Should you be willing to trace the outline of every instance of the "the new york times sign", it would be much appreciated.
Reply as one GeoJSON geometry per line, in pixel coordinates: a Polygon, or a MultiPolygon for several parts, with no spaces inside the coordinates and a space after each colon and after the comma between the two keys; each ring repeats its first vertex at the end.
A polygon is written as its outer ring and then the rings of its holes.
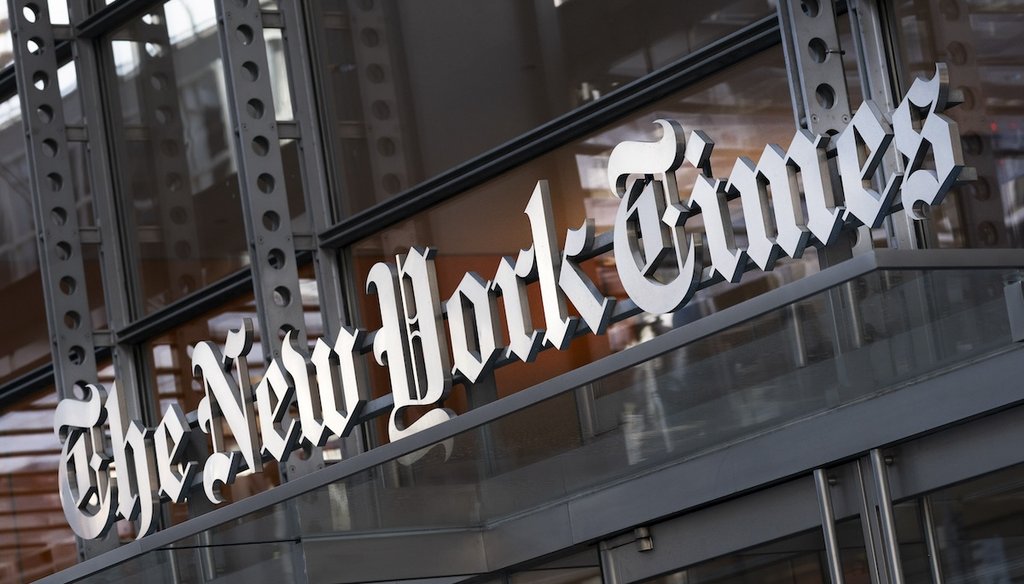
{"type": "MultiPolygon", "coordinates": [[[[253,343],[251,322],[228,334],[223,348],[210,341],[196,345],[191,368],[206,390],[197,413],[200,431],[208,436],[212,453],[206,460],[188,460],[184,449],[193,432],[179,406],[169,406],[156,429],[127,418],[117,386],[86,385],[83,399],[65,398],[57,406],[54,428],[62,444],[59,484],[62,507],[75,534],[87,539],[104,536],[116,519],[137,520],[139,538],[154,531],[156,510],[161,500],[180,502],[198,494],[190,486],[201,483],[208,500],[220,503],[219,487],[231,484],[242,469],[260,473],[265,460],[285,461],[298,446],[322,447],[331,436],[347,436],[358,421],[365,378],[360,371],[367,354],[387,368],[395,404],[389,418],[389,437],[393,441],[451,419],[455,414],[438,406],[451,390],[453,374],[474,382],[491,369],[499,357],[532,361],[544,345],[563,350],[581,327],[602,335],[611,320],[617,299],[602,296],[578,264],[595,253],[593,222],[566,233],[560,250],[546,181],[540,180],[525,210],[534,243],[515,258],[502,258],[491,281],[469,272],[443,306],[436,284],[433,248],[412,248],[393,263],[379,262],[368,273],[366,292],[378,299],[382,326],[367,343],[367,331],[342,326],[336,339],[318,339],[310,355],[288,334],[279,358],[270,363],[262,380],[253,389],[244,360],[253,343]],[[536,279],[543,303],[543,328],[534,328],[525,288],[536,279]],[[497,296],[502,296],[507,330],[499,331],[497,296]],[[225,425],[237,444],[236,450],[226,446],[225,425]],[[299,419],[285,415],[294,402],[299,419]],[[580,316],[570,316],[570,303],[580,316]]],[[[709,160],[715,143],[702,131],[687,131],[673,120],[656,120],[663,136],[655,143],[624,141],[612,150],[608,164],[608,186],[620,201],[614,224],[611,251],[626,294],[639,310],[659,315],[676,311],[688,302],[706,278],[738,282],[748,269],[771,270],[780,257],[800,258],[808,245],[829,246],[843,229],[864,225],[876,227],[897,207],[913,214],[924,205],[938,205],[958,178],[964,166],[957,125],[943,114],[950,102],[946,67],[939,64],[932,79],[917,79],[895,111],[886,113],[866,101],[835,141],[837,164],[831,170],[825,153],[831,139],[799,129],[787,149],[768,144],[757,162],[740,157],[726,179],[713,176],[709,160]],[[738,198],[742,206],[748,246],[736,246],[727,203],[738,198]],[[674,172],[686,163],[700,171],[689,193],[680,193],[674,172]],[[895,149],[904,170],[874,181],[884,155],[895,149]],[[699,211],[703,218],[703,232],[692,229],[687,220],[699,211]]]]}

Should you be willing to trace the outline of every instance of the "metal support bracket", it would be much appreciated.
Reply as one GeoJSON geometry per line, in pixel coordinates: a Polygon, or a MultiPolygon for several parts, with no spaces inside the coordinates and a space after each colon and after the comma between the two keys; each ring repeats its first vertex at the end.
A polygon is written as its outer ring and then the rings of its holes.
{"type": "Polygon", "coordinates": [[[797,125],[823,135],[832,135],[841,131],[851,119],[850,102],[842,61],[843,51],[840,44],[835,12],[831,0],[781,0],[779,9],[787,66],[789,71],[797,125]]]}

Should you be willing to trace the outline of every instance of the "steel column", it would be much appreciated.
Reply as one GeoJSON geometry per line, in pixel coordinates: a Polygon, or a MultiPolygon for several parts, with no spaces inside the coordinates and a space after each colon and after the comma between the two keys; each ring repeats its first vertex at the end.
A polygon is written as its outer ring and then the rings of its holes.
{"type": "MultiPolygon", "coordinates": [[[[75,387],[97,382],[96,348],[86,285],[83,250],[72,176],[62,98],[58,84],[58,65],[53,28],[46,3],[26,0],[8,0],[9,14],[11,20],[16,71],[32,188],[32,202],[39,244],[40,266],[54,369],[54,379],[59,398],[75,397],[75,387]]],[[[117,536],[116,532],[104,539],[80,543],[80,551],[88,558],[118,546],[117,536]]]]}
{"type": "Polygon", "coordinates": [[[288,330],[296,330],[300,346],[305,347],[306,339],[290,211],[285,193],[285,182],[278,129],[268,66],[261,8],[256,0],[218,0],[216,6],[229,108],[231,115],[243,211],[251,258],[257,307],[265,356],[271,358],[280,356],[281,337],[288,330]]]}
{"type": "MultiPolygon", "coordinates": [[[[287,198],[278,124],[276,119],[261,6],[257,0],[217,0],[216,8],[225,82],[233,129],[234,148],[243,213],[250,254],[254,288],[264,356],[267,360],[280,358],[283,334],[293,330],[298,346],[305,350],[308,345],[304,322],[290,209],[287,198]]],[[[307,474],[312,469],[322,467],[322,451],[314,448],[314,453],[304,462],[295,457],[282,468],[282,479],[286,481],[290,473],[307,474]]],[[[293,500],[289,520],[300,527],[302,511],[293,500]]],[[[303,546],[295,546],[291,559],[294,565],[304,565],[303,546]]]]}
{"type": "Polygon", "coordinates": [[[85,273],[77,211],[72,183],[62,99],[57,82],[57,65],[53,32],[46,4],[24,0],[9,0],[16,69],[29,164],[32,181],[33,206],[40,246],[40,265],[54,360],[56,383],[60,396],[71,396],[75,385],[96,382],[95,346],[86,289],[85,273]]]}
{"type": "Polygon", "coordinates": [[[805,127],[818,134],[829,135],[840,132],[851,119],[849,96],[842,61],[843,51],[840,44],[835,12],[831,0],[784,0],[779,3],[779,10],[784,50],[789,71],[792,96],[797,127],[805,127]]]}

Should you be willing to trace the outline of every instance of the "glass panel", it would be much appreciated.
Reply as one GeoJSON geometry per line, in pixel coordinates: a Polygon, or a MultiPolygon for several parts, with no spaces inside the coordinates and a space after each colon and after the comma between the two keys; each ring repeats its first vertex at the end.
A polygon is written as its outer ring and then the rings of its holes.
{"type": "Polygon", "coordinates": [[[232,157],[228,115],[213,2],[205,0],[172,0],[112,34],[108,39],[116,77],[111,107],[118,130],[111,134],[117,145],[120,190],[130,214],[130,233],[135,235],[133,260],[141,283],[140,317],[241,268],[248,263],[235,164],[232,157]]]}
{"type": "Polygon", "coordinates": [[[977,168],[979,179],[958,187],[942,206],[943,217],[933,222],[939,230],[940,244],[949,247],[1019,247],[1024,241],[1024,154],[1024,109],[1020,97],[1024,91],[1024,46],[1018,41],[1024,25],[1024,4],[1018,1],[990,0],[959,0],[948,2],[929,0],[901,0],[896,6],[904,72],[904,89],[917,75],[932,76],[937,61],[949,64],[952,88],[964,91],[965,102],[946,113],[958,123],[962,137],[966,165],[977,168]]]}
{"type": "Polygon", "coordinates": [[[551,0],[532,2],[509,0],[419,2],[415,0],[332,0],[310,4],[320,28],[321,73],[326,83],[337,165],[346,172],[338,206],[347,214],[358,212],[633,81],[775,11],[774,3],[763,0],[734,0],[712,3],[684,3],[671,0],[651,0],[640,6],[616,0],[551,0]]]}
{"type": "Polygon", "coordinates": [[[286,56],[284,52],[284,39],[280,29],[265,28],[264,35],[266,44],[268,64],[269,69],[268,74],[271,80],[276,119],[281,120],[292,120],[294,115],[289,84],[288,72],[286,64],[286,56]]]}
{"type": "MultiPolygon", "coordinates": [[[[598,233],[610,230],[619,201],[609,190],[605,171],[610,150],[622,140],[656,140],[662,131],[653,121],[659,118],[675,118],[687,129],[705,129],[716,143],[711,164],[718,174],[727,173],[739,155],[758,159],[766,143],[788,144],[794,132],[791,108],[785,97],[789,91],[781,48],[772,48],[586,137],[530,161],[482,185],[363,240],[351,248],[357,289],[365,290],[365,277],[376,261],[391,261],[412,246],[429,245],[438,249],[436,265],[441,299],[448,298],[468,271],[475,271],[485,278],[492,278],[502,256],[514,257],[532,241],[525,208],[539,179],[549,180],[559,246],[567,229],[580,227],[586,217],[594,218],[598,233]]],[[[607,335],[583,335],[566,351],[544,351],[534,364],[516,363],[497,371],[498,396],[504,396],[650,338],[676,327],[818,270],[816,253],[810,247],[802,260],[781,263],[772,273],[749,272],[739,284],[718,284],[701,292],[684,308],[673,315],[636,317],[610,326],[607,335]]],[[[611,253],[585,263],[583,268],[603,294],[625,298],[611,253]]],[[[364,321],[360,325],[372,330],[379,325],[376,297],[360,293],[358,311],[364,321]]],[[[538,285],[528,286],[533,321],[540,329],[544,320],[538,285]]],[[[745,245],[745,228],[739,199],[729,203],[739,245],[745,245]]],[[[697,174],[690,166],[677,171],[680,192],[688,192],[697,174]]],[[[377,396],[389,388],[385,371],[372,368],[377,396]]],[[[460,411],[466,408],[465,396],[457,392],[446,406],[460,411]]],[[[702,230],[702,219],[697,216],[686,228],[693,233],[702,230]]]]}
{"type": "MultiPolygon", "coordinates": [[[[815,529],[702,563],[677,572],[647,581],[658,584],[745,584],[751,582],[763,584],[827,584],[831,581],[827,574],[828,567],[824,549],[822,530],[815,529]]],[[[840,549],[840,560],[843,567],[844,581],[848,584],[870,584],[870,578],[859,520],[850,520],[837,525],[840,549]]]]}
{"type": "Polygon", "coordinates": [[[931,582],[931,573],[924,528],[917,500],[908,502],[898,503],[893,506],[897,537],[905,581],[926,583],[931,582]]]}
{"type": "Polygon", "coordinates": [[[0,339],[0,383],[48,362],[50,356],[50,346],[38,259],[38,240],[35,232],[28,164],[20,115],[21,111],[18,98],[14,97],[0,104],[0,304],[5,325],[18,334],[3,335],[0,339]]]}
{"type": "Polygon", "coordinates": [[[51,387],[9,404],[0,411],[0,441],[4,445],[0,457],[0,582],[29,582],[78,563],[78,556],[74,535],[65,520],[56,488],[60,445],[53,431],[53,414],[57,401],[55,390],[51,387]]]}
{"type": "MultiPolygon", "coordinates": [[[[997,584],[1024,581],[1024,465],[1019,465],[935,492],[926,497],[932,508],[939,557],[946,582],[969,584],[997,584]]],[[[902,543],[904,535],[900,533],[902,543]]]]}

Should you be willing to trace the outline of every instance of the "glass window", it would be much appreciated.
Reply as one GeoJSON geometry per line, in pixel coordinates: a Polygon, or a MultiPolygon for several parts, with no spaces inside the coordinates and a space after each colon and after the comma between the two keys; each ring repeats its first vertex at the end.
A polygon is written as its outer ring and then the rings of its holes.
{"type": "Polygon", "coordinates": [[[0,440],[4,444],[0,456],[0,582],[24,582],[33,581],[77,563],[78,556],[74,534],[67,525],[56,488],[60,445],[53,431],[53,414],[58,399],[52,387],[0,408],[0,440]]]}
{"type": "Polygon", "coordinates": [[[38,255],[38,242],[35,231],[28,163],[20,115],[21,111],[17,96],[0,103],[0,306],[4,307],[2,314],[6,326],[18,334],[3,335],[0,341],[0,381],[5,381],[45,363],[50,359],[50,348],[38,255]]]}
{"type": "MultiPolygon", "coordinates": [[[[777,584],[825,584],[829,582],[822,530],[815,529],[702,563],[671,574],[647,581],[654,584],[743,584],[750,582],[777,584]]],[[[850,584],[869,584],[871,580],[859,519],[839,523],[837,527],[840,549],[840,560],[843,567],[844,581],[850,584]]]]}
{"type": "MultiPolygon", "coordinates": [[[[1024,466],[1019,465],[959,485],[938,491],[926,497],[933,511],[935,534],[942,572],[947,582],[998,583],[1024,581],[1024,466]]],[[[904,536],[901,532],[901,549],[906,545],[904,536]]]]}
{"type": "MultiPolygon", "coordinates": [[[[621,140],[657,140],[661,131],[653,120],[666,117],[678,120],[685,129],[704,129],[716,142],[712,163],[716,176],[727,175],[738,155],[757,159],[766,143],[788,144],[794,132],[791,108],[787,95],[789,91],[781,48],[772,48],[584,138],[539,157],[457,197],[357,243],[351,250],[358,291],[365,290],[365,279],[374,262],[393,260],[413,245],[429,245],[439,250],[436,263],[440,298],[448,298],[469,270],[491,279],[502,256],[514,257],[531,243],[530,226],[524,210],[538,180],[548,179],[560,247],[567,229],[579,227],[587,216],[594,219],[599,233],[611,228],[619,201],[609,190],[605,171],[610,150],[621,140]]],[[[749,272],[740,284],[719,284],[703,291],[683,309],[672,315],[635,317],[610,326],[607,335],[583,335],[565,351],[545,351],[531,364],[517,363],[497,370],[498,396],[522,389],[657,335],[665,331],[817,270],[815,251],[809,248],[802,261],[784,263],[771,273],[749,272]]],[[[625,297],[610,253],[583,264],[584,270],[604,295],[625,297]]],[[[373,329],[379,326],[375,295],[358,294],[362,327],[373,329]]],[[[538,286],[529,286],[529,301],[535,326],[543,328],[542,306],[538,286]]],[[[696,170],[689,167],[678,171],[680,191],[685,193],[694,182],[696,170]]],[[[738,237],[745,236],[739,199],[730,204],[738,237]]],[[[389,386],[384,370],[373,368],[375,392],[385,392],[389,386]]],[[[702,228],[699,216],[688,229],[696,232],[702,228]]],[[[458,392],[454,401],[445,405],[460,410],[458,392]]]]}
{"type": "Polygon", "coordinates": [[[1018,1],[988,0],[955,0],[939,4],[925,0],[903,0],[895,4],[903,64],[903,89],[907,90],[915,76],[932,76],[935,62],[945,62],[950,68],[951,88],[964,91],[964,102],[946,113],[959,124],[966,164],[977,169],[978,179],[958,187],[942,206],[942,215],[934,221],[942,247],[1019,247],[1024,240],[1024,104],[1020,97],[1024,92],[1024,46],[1018,41],[1024,25],[1024,4],[1018,1]]]}
{"type": "Polygon", "coordinates": [[[321,72],[326,88],[336,161],[345,174],[338,207],[348,215],[365,209],[565,113],[594,100],[775,11],[773,2],[762,0],[731,0],[713,3],[688,3],[669,0],[651,0],[640,5],[616,0],[551,0],[532,2],[513,0],[485,0],[476,2],[396,0],[332,0],[309,4],[320,27],[321,72]]]}
{"type": "Polygon", "coordinates": [[[171,0],[109,36],[108,42],[116,82],[111,95],[116,131],[111,134],[116,143],[121,194],[130,215],[130,234],[134,235],[134,262],[141,285],[141,305],[135,316],[145,315],[241,268],[248,263],[235,162],[232,157],[229,119],[217,31],[214,4],[205,0],[171,0]]]}

